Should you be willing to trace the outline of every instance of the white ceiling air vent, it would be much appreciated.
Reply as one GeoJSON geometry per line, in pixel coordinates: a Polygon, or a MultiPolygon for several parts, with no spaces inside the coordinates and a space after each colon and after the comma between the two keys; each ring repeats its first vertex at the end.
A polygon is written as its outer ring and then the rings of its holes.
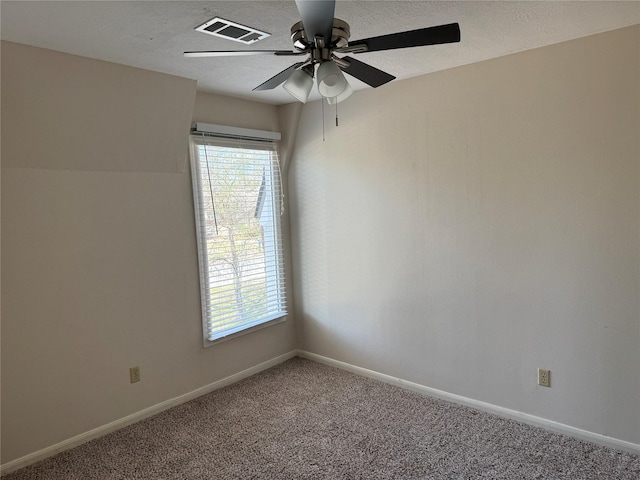
{"type": "Polygon", "coordinates": [[[217,17],[216,17],[196,28],[197,31],[246,44],[252,44],[271,35],[265,32],[217,17]]]}

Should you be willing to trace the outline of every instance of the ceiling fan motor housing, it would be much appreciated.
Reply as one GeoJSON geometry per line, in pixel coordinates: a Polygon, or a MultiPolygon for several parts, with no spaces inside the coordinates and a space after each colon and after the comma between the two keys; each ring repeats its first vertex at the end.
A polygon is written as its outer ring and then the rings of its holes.
{"type": "MultiPolygon", "coordinates": [[[[333,20],[332,35],[331,41],[329,45],[324,45],[324,48],[329,50],[337,48],[342,48],[347,47],[350,36],[350,27],[348,23],[340,19],[334,18],[333,20]]],[[[291,28],[291,39],[296,50],[303,52],[313,50],[316,46],[315,39],[308,38],[303,25],[302,21],[301,21],[294,24],[291,28]]]]}

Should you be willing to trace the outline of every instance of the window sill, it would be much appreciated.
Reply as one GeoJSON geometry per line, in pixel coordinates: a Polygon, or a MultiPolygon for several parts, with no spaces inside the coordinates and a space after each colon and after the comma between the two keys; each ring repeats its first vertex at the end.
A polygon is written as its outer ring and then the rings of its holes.
{"type": "Polygon", "coordinates": [[[265,322],[235,333],[210,341],[205,338],[203,344],[203,348],[211,347],[212,346],[226,341],[231,340],[250,333],[275,325],[285,322],[288,319],[286,314],[281,317],[276,318],[265,322]]]}

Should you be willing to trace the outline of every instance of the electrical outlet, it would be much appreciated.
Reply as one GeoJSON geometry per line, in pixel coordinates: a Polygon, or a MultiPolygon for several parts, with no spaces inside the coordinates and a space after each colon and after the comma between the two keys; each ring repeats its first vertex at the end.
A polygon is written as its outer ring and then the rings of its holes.
{"type": "Polygon", "coordinates": [[[551,374],[550,370],[542,369],[538,369],[538,385],[546,387],[550,387],[550,376],[551,374]]]}
{"type": "Polygon", "coordinates": [[[141,380],[140,373],[140,367],[136,366],[137,367],[131,367],[130,370],[130,383],[135,383],[140,381],[141,380]]]}

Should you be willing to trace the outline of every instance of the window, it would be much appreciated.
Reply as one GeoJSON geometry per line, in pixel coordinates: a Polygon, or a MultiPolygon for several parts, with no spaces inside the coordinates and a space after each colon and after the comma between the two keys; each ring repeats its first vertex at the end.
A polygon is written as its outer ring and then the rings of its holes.
{"type": "Polygon", "coordinates": [[[266,141],[241,140],[193,135],[191,139],[191,160],[194,191],[204,333],[206,341],[211,342],[285,316],[286,310],[284,272],[280,220],[283,204],[280,172],[275,143],[266,141]]]}

